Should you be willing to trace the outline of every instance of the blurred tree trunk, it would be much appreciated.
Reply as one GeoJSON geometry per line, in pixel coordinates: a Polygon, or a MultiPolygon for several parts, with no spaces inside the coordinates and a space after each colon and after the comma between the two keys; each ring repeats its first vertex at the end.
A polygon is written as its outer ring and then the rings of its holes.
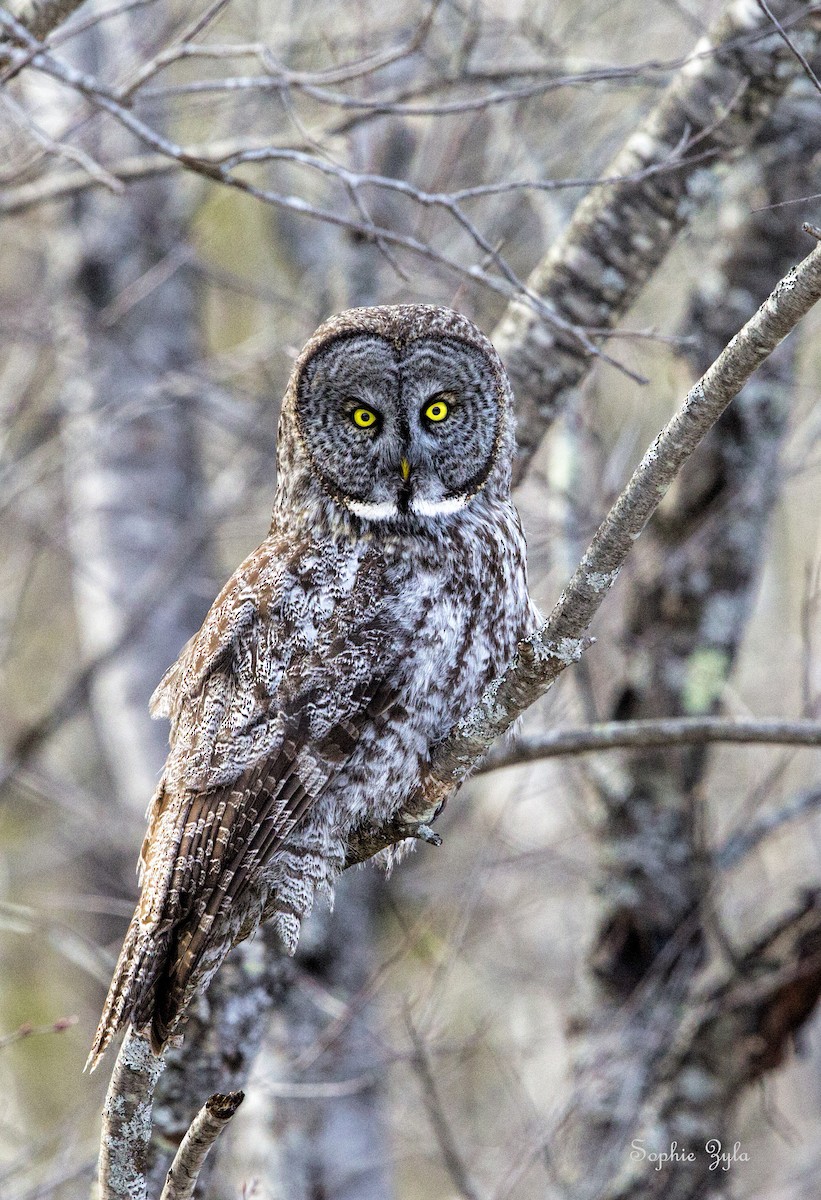
{"type": "MultiPolygon", "coordinates": [[[[723,1191],[725,1183],[703,1150],[710,1138],[726,1143],[741,1090],[781,1058],[792,1028],[807,1015],[801,1006],[782,1024],[772,1018],[785,996],[768,972],[799,972],[800,943],[790,941],[791,932],[818,921],[817,907],[786,917],[768,942],[738,955],[712,999],[717,1012],[703,1014],[694,981],[705,956],[705,906],[715,881],[703,842],[703,780],[709,752],[705,746],[630,753],[603,791],[598,881],[599,913],[590,962],[597,991],[578,1038],[573,1113],[562,1143],[574,1195],[648,1196],[653,1164],[629,1154],[632,1139],[639,1138],[647,1152],[669,1151],[671,1143],[698,1150],[693,1158],[664,1165],[665,1195],[689,1198],[723,1191]],[[752,973],[762,981],[756,1007],[728,999],[752,973]]],[[[627,601],[626,653],[630,678],[610,713],[616,719],[715,713],[742,639],[756,588],[767,524],[782,481],[778,463],[793,382],[794,343],[789,341],[765,363],[684,470],[666,506],[642,538],[644,567],[634,575],[627,601]]],[[[736,170],[739,203],[725,197],[716,252],[691,300],[681,333],[692,339],[694,375],[703,371],[806,247],[799,211],[780,202],[819,190],[813,164],[818,98],[809,82],[801,79],[757,141],[754,154],[736,170]],[[762,211],[749,212],[751,196],[762,211]]]]}
{"type": "Polygon", "coordinates": [[[120,315],[115,311],[125,296],[178,253],[181,234],[165,189],[151,183],[134,189],[126,199],[97,195],[78,198],[72,223],[55,228],[55,261],[62,286],[65,474],[68,505],[67,524],[75,567],[72,591],[85,652],[92,657],[114,643],[139,610],[147,610],[136,631],[112,660],[96,670],[90,690],[95,721],[119,801],[131,809],[144,810],[167,754],[167,726],[149,720],[147,705],[151,692],[203,615],[211,579],[207,570],[206,532],[197,518],[202,494],[193,409],[163,392],[163,375],[188,365],[196,350],[195,299],[187,277],[178,270],[120,315]]]}
{"type": "MultiPolygon", "coordinates": [[[[790,83],[803,73],[795,50],[813,57],[821,39],[819,14],[802,0],[779,0],[768,6],[731,0],[654,108],[625,143],[603,174],[621,181],[608,187],[592,189],[579,204],[567,229],[529,276],[528,283],[562,322],[601,330],[614,329],[639,295],[698,206],[715,185],[716,164],[748,151],[757,132],[766,124],[790,83]],[[807,17],[786,42],[776,30],[767,9],[781,22],[807,17]]],[[[590,370],[590,353],[576,337],[542,319],[533,308],[519,301],[511,303],[492,336],[508,371],[517,402],[519,455],[515,479],[520,482],[545,433],[572,398],[590,370]]]]}
{"type": "MultiPolygon", "coordinates": [[[[196,194],[186,180],[148,181],[115,198],[103,192],[82,193],[72,203],[71,219],[56,219],[51,234],[52,281],[60,329],[67,523],[74,564],[73,590],[77,620],[86,654],[96,655],[129,629],[124,646],[94,674],[90,694],[93,715],[114,793],[113,821],[117,805],[142,816],[167,754],[167,724],[149,720],[148,700],[157,682],[201,621],[216,589],[210,565],[210,530],[204,520],[205,487],[200,468],[196,406],[166,387],[167,375],[187,370],[199,357],[198,299],[193,276],[181,263],[196,194]]],[[[183,1095],[172,1068],[159,1088],[156,1108],[153,1188],[158,1196],[171,1154],[203,1096],[192,1090],[183,1095]]],[[[123,18],[115,29],[108,21],[91,36],[96,70],[104,75],[129,58],[134,24],[123,18]]],[[[92,136],[110,152],[125,154],[132,150],[131,138],[121,127],[96,121],[92,136]]],[[[122,862],[97,866],[129,882],[136,862],[137,842],[124,839],[122,862]]],[[[225,1049],[241,1030],[217,1024],[215,1034],[225,1034],[225,1049]]]]}
{"type": "MultiPolygon", "coordinates": [[[[163,386],[167,373],[185,370],[198,356],[197,299],[190,275],[180,266],[192,191],[166,182],[147,182],[118,197],[101,192],[80,195],[72,202],[70,218],[55,221],[51,233],[53,276],[59,319],[68,533],[74,561],[73,593],[82,642],[89,657],[107,649],[138,615],[138,626],[120,651],[94,674],[90,695],[95,721],[119,802],[141,813],[151,795],[167,752],[167,725],[149,720],[147,705],[153,688],[205,614],[213,586],[205,529],[201,519],[203,488],[198,455],[195,406],[178,400],[163,386]]],[[[93,38],[103,72],[122,59],[123,43],[107,22],[93,38]]],[[[123,129],[96,121],[93,135],[111,149],[131,150],[133,141],[123,129]]],[[[127,21],[116,32],[127,39],[127,21]]]]}

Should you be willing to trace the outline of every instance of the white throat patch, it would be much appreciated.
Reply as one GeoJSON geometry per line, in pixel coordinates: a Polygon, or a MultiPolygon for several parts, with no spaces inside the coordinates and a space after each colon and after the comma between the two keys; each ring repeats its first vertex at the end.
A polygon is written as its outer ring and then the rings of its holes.
{"type": "Polygon", "coordinates": [[[469,497],[465,495],[446,497],[438,500],[428,499],[422,497],[411,501],[410,509],[417,515],[429,517],[450,515],[463,509],[468,502],[469,497]]]}
{"type": "Polygon", "coordinates": [[[390,519],[398,515],[398,510],[395,502],[389,501],[374,503],[364,502],[353,499],[346,499],[345,503],[350,511],[360,518],[377,521],[390,519]]]}

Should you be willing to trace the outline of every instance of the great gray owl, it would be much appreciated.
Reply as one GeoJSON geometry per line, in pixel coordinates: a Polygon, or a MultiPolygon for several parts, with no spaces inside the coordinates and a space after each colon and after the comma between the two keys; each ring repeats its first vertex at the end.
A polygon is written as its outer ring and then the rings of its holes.
{"type": "Polygon", "coordinates": [[[92,1067],[123,1024],[147,1030],[159,1054],[194,995],[203,990],[230,948],[268,918],[291,954],[317,892],[329,892],[345,860],[347,839],[358,822],[389,820],[420,788],[429,754],[513,657],[517,642],[539,624],[527,590],[524,538],[509,492],[515,429],[510,389],[502,364],[489,341],[467,318],[449,309],[413,305],[349,310],[321,325],[297,360],[284,398],[278,436],[278,478],[270,533],[225,585],[202,625],[160,683],[152,699],[152,714],[171,718],[170,753],[152,804],[140,864],[141,897],[122,950],[89,1060],[92,1067]]]}

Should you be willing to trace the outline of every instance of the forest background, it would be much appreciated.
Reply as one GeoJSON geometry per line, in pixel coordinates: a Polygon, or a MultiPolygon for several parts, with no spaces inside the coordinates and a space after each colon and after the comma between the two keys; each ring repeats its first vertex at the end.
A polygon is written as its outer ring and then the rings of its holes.
{"type": "MultiPolygon", "coordinates": [[[[425,301],[462,309],[495,339],[516,388],[521,452],[517,498],[528,538],[532,592],[547,612],[635,462],[694,381],[812,243],[801,223],[821,223],[821,10],[808,3],[693,0],[397,4],[220,0],[194,9],[171,0],[43,2],[4,9],[0,57],[0,667],[3,747],[0,840],[0,1193],[11,1200],[88,1195],[107,1073],[80,1074],[135,893],[134,865],[168,730],[147,718],[147,698],[228,575],[268,530],[278,407],[295,353],[326,315],[352,305],[425,301]]],[[[421,848],[387,881],[370,867],[344,877],[334,914],[315,913],[292,965],[263,937],[236,954],[168,1078],[156,1112],[151,1181],[158,1194],[171,1149],[211,1089],[242,1085],[248,1093],[201,1182],[205,1195],[297,1200],[529,1200],[537,1197],[816,1196],[821,1169],[821,961],[819,731],[819,315],[814,313],[765,365],[698,451],[634,551],[592,629],[597,643],[527,715],[509,763],[471,781],[437,824],[445,845],[421,848]],[[655,1165],[630,1146],[663,1153],[674,1140],[698,1147],[695,1163],[655,1165]],[[709,1139],[740,1150],[727,1170],[710,1170],[709,1139]],[[678,721],[664,730],[611,724],[664,718],[678,721]],[[572,728],[560,749],[544,735],[572,728]]]]}

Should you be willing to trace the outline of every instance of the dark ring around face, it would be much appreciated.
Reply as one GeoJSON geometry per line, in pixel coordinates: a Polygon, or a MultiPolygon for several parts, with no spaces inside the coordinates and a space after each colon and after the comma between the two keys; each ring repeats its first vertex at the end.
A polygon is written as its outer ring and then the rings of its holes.
{"type": "Polygon", "coordinates": [[[438,485],[438,503],[459,501],[459,508],[484,488],[496,461],[509,393],[499,368],[483,347],[454,334],[424,334],[409,340],[387,336],[381,332],[352,328],[319,345],[301,365],[295,388],[296,425],[300,440],[323,490],[338,504],[379,509],[384,520],[391,499],[398,500],[400,492],[391,492],[379,477],[386,475],[393,481],[393,469],[408,454],[427,460],[420,469],[418,484],[438,485]],[[413,421],[403,403],[415,411],[447,391],[454,395],[454,409],[441,424],[419,422],[422,432],[410,428],[413,421]],[[358,427],[350,418],[339,420],[345,404],[371,408],[390,422],[385,431],[380,420],[372,429],[358,427]],[[329,375],[320,387],[330,396],[327,405],[316,403],[312,413],[310,387],[316,381],[318,360],[326,362],[329,375]],[[357,363],[343,357],[346,343],[361,342],[357,363]],[[476,471],[464,478],[460,469],[468,456],[476,457],[476,471]],[[436,390],[434,380],[450,378],[454,386],[436,390]],[[461,426],[456,425],[460,403],[468,407],[461,426]],[[426,392],[425,373],[431,371],[431,390],[426,392]],[[418,362],[413,362],[414,345],[419,348],[418,362]],[[467,382],[459,393],[460,373],[467,382]],[[400,379],[404,367],[409,367],[408,378],[400,379]],[[333,463],[342,463],[340,470],[327,469],[333,463]],[[493,429],[487,428],[493,407],[493,429]]]}

